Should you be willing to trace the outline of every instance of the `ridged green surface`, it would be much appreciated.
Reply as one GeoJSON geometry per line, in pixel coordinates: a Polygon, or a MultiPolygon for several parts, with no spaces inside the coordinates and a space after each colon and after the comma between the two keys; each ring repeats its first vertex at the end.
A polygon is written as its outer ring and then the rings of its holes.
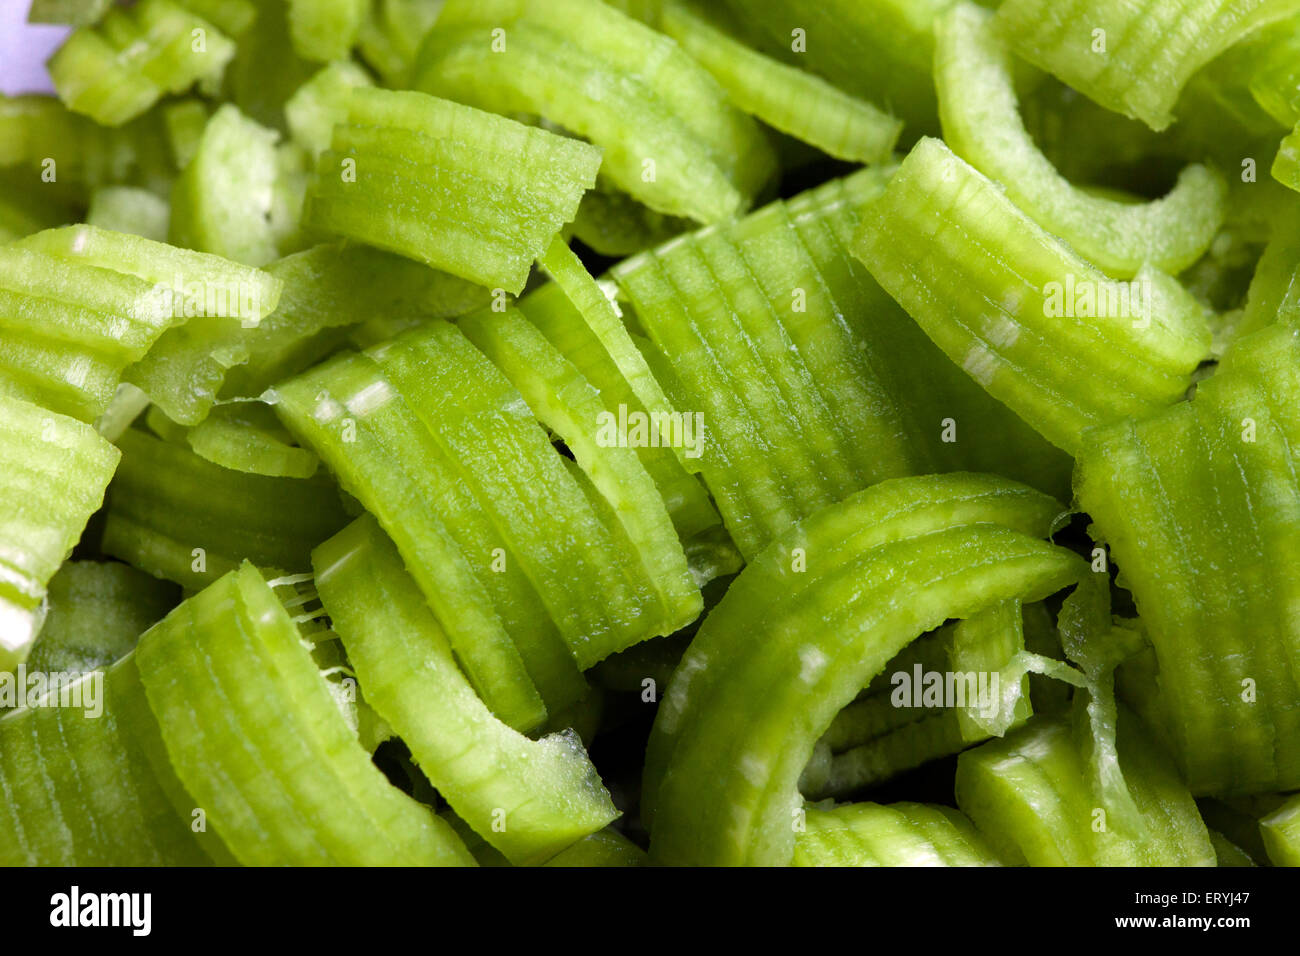
{"type": "Polygon", "coordinates": [[[49,61],[50,76],[61,99],[74,111],[86,115],[106,126],[118,126],[146,111],[166,93],[179,93],[200,80],[217,80],[234,54],[234,43],[211,23],[170,0],[143,0],[131,8],[113,8],[99,25],[82,27],[75,31],[49,61]]]}
{"type": "Polygon", "coordinates": [[[1211,335],[1200,306],[1174,279],[1144,267],[1132,283],[1111,281],[1030,220],[999,187],[934,139],[923,139],[908,157],[879,200],[866,209],[853,249],[875,278],[907,311],[953,362],[1062,450],[1077,452],[1084,430],[1132,415],[1152,414],[1184,397],[1198,364],[1210,355],[1211,335]]]}
{"type": "Polygon", "coordinates": [[[903,646],[950,617],[964,618],[1012,597],[1036,601],[1079,579],[1082,564],[1075,555],[1041,540],[1061,506],[1026,487],[984,476],[956,475],[887,481],[821,511],[791,530],[752,560],[704,622],[674,675],[658,711],[647,752],[642,813],[649,820],[652,856],[661,863],[786,865],[795,850],[794,816],[803,804],[796,784],[818,741],[836,715],[903,646]],[[796,570],[794,547],[806,549],[807,571],[796,570]]]}
{"type": "Polygon", "coordinates": [[[1076,485],[1080,505],[1091,515],[1135,599],[1158,660],[1159,703],[1167,723],[1163,730],[1194,793],[1275,791],[1300,787],[1300,712],[1293,706],[1300,689],[1300,635],[1288,608],[1298,587],[1293,558],[1300,536],[1300,490],[1291,451],[1300,440],[1300,342],[1295,331],[1280,325],[1243,338],[1225,357],[1214,377],[1200,384],[1194,400],[1142,421],[1122,423],[1090,437],[1080,456],[1076,485]]]}
{"type": "Polygon", "coordinates": [[[967,1],[954,7],[938,24],[935,74],[945,141],[955,152],[1005,188],[1007,196],[1042,227],[1067,243],[1079,256],[1113,277],[1132,277],[1146,264],[1173,274],[1192,264],[1209,248],[1226,214],[1227,189],[1220,175],[1200,164],[1186,167],[1168,196],[1150,203],[1126,203],[1090,195],[1065,181],[1033,142],[1019,116],[1011,55],[995,28],[992,14],[967,1]]]}
{"type": "Polygon", "coordinates": [[[656,211],[714,223],[744,211],[775,170],[771,150],[753,121],[732,107],[714,79],[669,39],[597,0],[448,0],[421,50],[413,78],[417,88],[501,113],[537,114],[589,139],[603,150],[602,172],[618,186],[656,211]]]}
{"type": "Polygon", "coordinates": [[[782,131],[839,159],[865,163],[888,161],[904,124],[873,104],[850,96],[818,77],[758,53],[724,33],[680,3],[672,2],[665,4],[657,26],[674,39],[716,79],[739,109],[782,131]]]}
{"type": "Polygon", "coordinates": [[[287,613],[256,569],[246,563],[185,602],[142,639],[135,655],[141,679],[159,724],[167,753],[183,783],[234,856],[244,865],[472,865],[472,859],[454,833],[429,810],[391,785],[358,743],[287,613]]]}
{"type": "Polygon", "coordinates": [[[308,479],[315,475],[320,461],[311,451],[297,446],[268,406],[257,402],[218,406],[203,422],[188,431],[184,439],[193,451],[201,457],[228,469],[273,477],[308,479]]]}
{"type": "Polygon", "coordinates": [[[158,726],[147,702],[133,655],[112,667],[83,677],[81,687],[66,693],[68,703],[96,698],[98,707],[41,706],[0,716],[0,863],[6,866],[203,866],[212,862],[171,797],[181,787],[164,755],[158,726]],[[97,682],[98,692],[86,690],[90,682],[97,682]]]}
{"type": "Polygon", "coordinates": [[[0,673],[9,671],[25,657],[38,628],[40,609],[48,584],[78,540],[88,519],[101,505],[105,490],[121,455],[90,426],[29,403],[0,395],[0,548],[0,673]]]}
{"type": "Polygon", "coordinates": [[[322,475],[308,480],[267,476],[229,469],[205,460],[185,445],[159,439],[135,427],[117,439],[123,458],[109,491],[102,543],[103,551],[152,574],[197,589],[211,583],[247,559],[278,571],[299,572],[310,570],[310,550],[347,523],[334,483],[322,475]]]}
{"type": "Polygon", "coordinates": [[[314,554],[317,587],[334,626],[342,638],[368,704],[403,738],[424,773],[462,819],[517,866],[540,862],[607,824],[618,813],[572,731],[532,741],[496,720],[458,668],[449,642],[395,549],[372,518],[365,517],[322,545],[314,554]]]}
{"type": "Polygon", "coordinates": [[[958,803],[1004,860],[1042,866],[1215,866],[1216,854],[1192,797],[1167,755],[1149,739],[1136,719],[1126,715],[1121,721],[1119,742],[1122,771],[1141,816],[1144,832],[1137,835],[1120,828],[1090,784],[1078,742],[1068,723],[1038,720],[1002,740],[989,742],[959,757],[956,786],[958,803]]]}
{"type": "Polygon", "coordinates": [[[319,157],[303,217],[309,226],[389,250],[481,284],[517,294],[525,284],[532,261],[543,252],[560,227],[573,218],[582,194],[593,185],[602,155],[591,145],[424,93],[354,88],[348,99],[346,120],[335,126],[331,148],[319,157]]]}
{"type": "Polygon", "coordinates": [[[180,601],[179,589],[124,564],[112,562],[71,561],[64,564],[51,580],[48,589],[49,607],[38,637],[26,662],[29,671],[90,671],[111,666],[133,649],[140,635],[180,601]]]}
{"type": "Polygon", "coordinates": [[[952,808],[911,803],[884,805],[869,803],[852,803],[826,810],[810,809],[806,811],[805,829],[795,836],[794,866],[841,867],[886,866],[997,866],[1001,864],[967,818],[952,808]]]}
{"type": "Polygon", "coordinates": [[[767,207],[728,227],[701,230],[619,263],[611,272],[672,378],[660,377],[677,411],[702,416],[706,435],[702,455],[695,461],[740,552],[751,556],[794,521],[881,479],[915,473],[963,469],[1002,472],[1053,491],[1063,491],[1068,463],[997,402],[986,396],[941,354],[865,272],[847,251],[860,221],[888,181],[889,170],[868,170],[767,207]],[[926,379],[926,389],[915,388],[918,374],[926,379]],[[948,425],[961,431],[945,440],[948,425]]]}
{"type": "Polygon", "coordinates": [[[998,25],[1016,53],[1112,110],[1143,121],[1158,131],[1170,126],[1180,92],[1198,69],[1251,31],[1300,10],[1293,0],[1196,0],[1175,4],[1118,0],[1007,0],[998,10],[998,25]]]}

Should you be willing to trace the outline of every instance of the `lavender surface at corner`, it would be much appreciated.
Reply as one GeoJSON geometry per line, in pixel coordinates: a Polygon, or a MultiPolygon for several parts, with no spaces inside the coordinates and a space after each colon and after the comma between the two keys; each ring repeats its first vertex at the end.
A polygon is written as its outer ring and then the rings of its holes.
{"type": "Polygon", "coordinates": [[[45,65],[47,59],[62,42],[68,31],[66,27],[55,25],[30,25],[25,23],[31,0],[0,0],[0,93],[11,96],[27,93],[52,93],[53,89],[45,65]]]}

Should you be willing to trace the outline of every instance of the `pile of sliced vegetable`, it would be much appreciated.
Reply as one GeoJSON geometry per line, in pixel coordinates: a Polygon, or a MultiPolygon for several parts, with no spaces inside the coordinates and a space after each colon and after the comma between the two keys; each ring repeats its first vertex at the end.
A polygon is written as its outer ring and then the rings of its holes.
{"type": "Polygon", "coordinates": [[[57,95],[0,96],[0,865],[1101,866],[1300,865],[1300,2],[1293,0],[780,0],[143,0],[130,4],[34,0],[30,19],[71,28],[48,68],[57,95]]]}

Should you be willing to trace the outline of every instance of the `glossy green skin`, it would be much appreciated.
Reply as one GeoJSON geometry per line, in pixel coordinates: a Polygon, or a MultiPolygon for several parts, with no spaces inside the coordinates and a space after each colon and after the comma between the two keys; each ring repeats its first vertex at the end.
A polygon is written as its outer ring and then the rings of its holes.
{"type": "Polygon", "coordinates": [[[826,810],[807,809],[804,830],[796,834],[793,865],[827,867],[906,866],[998,866],[1002,864],[965,816],[951,808],[911,803],[884,805],[869,803],[852,803],[826,810]]]}
{"type": "Polygon", "coordinates": [[[671,377],[659,374],[677,409],[703,413],[708,437],[698,466],[741,553],[751,556],[794,521],[873,482],[906,474],[968,469],[1000,472],[1051,491],[1064,491],[1069,462],[955,367],[873,281],[848,251],[866,203],[885,189],[890,170],[867,170],[768,207],[726,228],[683,237],[617,265],[611,273],[635,309],[635,320],[646,333],[671,377]],[[942,441],[946,418],[971,438],[942,441]],[[802,292],[804,311],[796,310],[796,289],[802,292]],[[928,387],[916,389],[917,375],[923,375],[928,387]],[[804,449],[798,457],[784,453],[789,448],[804,449]]]}
{"type": "Polygon", "coordinates": [[[1136,719],[1126,714],[1120,721],[1119,752],[1123,775],[1140,815],[1144,833],[1130,833],[1120,826],[1114,814],[1105,817],[1104,800],[1094,791],[1079,740],[1067,722],[1039,717],[1020,730],[964,753],[958,760],[956,790],[959,807],[972,819],[1003,859],[1039,866],[1216,866],[1216,853],[1191,796],[1168,755],[1151,740],[1136,719]]]}
{"type": "Polygon", "coordinates": [[[217,406],[204,421],[187,432],[183,439],[197,455],[228,469],[266,476],[304,479],[311,478],[319,468],[319,459],[309,450],[296,446],[267,406],[256,403],[217,406]]]}
{"type": "Polygon", "coordinates": [[[76,30],[49,61],[50,76],[61,99],[75,111],[89,116],[105,126],[118,126],[144,112],[166,93],[183,91],[197,80],[218,77],[235,52],[234,43],[212,24],[170,0],[143,0],[131,9],[115,8],[96,26],[86,26],[76,30]],[[204,31],[205,51],[195,52],[192,33],[196,28],[204,31]]]}
{"type": "Polygon", "coordinates": [[[1300,867],[1300,797],[1292,797],[1287,803],[1260,821],[1260,831],[1271,862],[1277,866],[1300,867]]]}
{"type": "Polygon", "coordinates": [[[106,671],[81,679],[102,681],[98,699],[102,714],[69,706],[41,707],[11,712],[0,719],[0,864],[7,866],[202,866],[213,862],[189,826],[188,812],[172,802],[181,789],[163,751],[158,727],[146,700],[134,658],[130,655],[106,671]]]}
{"type": "Polygon", "coordinates": [[[408,745],[424,773],[461,818],[518,866],[540,862],[610,822],[618,813],[572,731],[532,741],[495,719],[457,666],[449,642],[395,549],[372,518],[367,515],[318,548],[314,556],[317,587],[335,628],[342,638],[367,701],[408,745]]]}
{"type": "Polygon", "coordinates": [[[387,249],[486,286],[517,294],[524,288],[531,265],[565,223],[574,219],[582,194],[594,184],[602,153],[592,145],[424,93],[355,87],[347,99],[347,119],[335,126],[330,149],[320,156],[304,210],[304,222],[310,226],[387,249]]]}
{"type": "Polygon", "coordinates": [[[472,865],[472,858],[452,831],[430,811],[388,783],[350,729],[294,625],[256,569],[246,563],[182,604],[143,637],[135,655],[141,678],[176,773],[236,858],[245,865],[472,865]]]}
{"type": "Polygon", "coordinates": [[[797,783],[817,741],[840,711],[907,643],[951,617],[963,618],[1010,598],[1037,600],[1079,579],[1083,569],[1075,555],[1040,540],[1061,508],[1058,503],[1028,488],[987,476],[952,475],[883,482],[807,519],[754,558],[707,619],[681,662],[660,705],[648,748],[643,786],[643,813],[650,821],[652,857],[663,864],[786,865],[794,852],[794,816],[802,804],[797,783]],[[796,571],[791,549],[805,548],[807,571],[796,571]]]}
{"type": "Polygon", "coordinates": [[[1006,189],[1008,197],[1047,231],[1065,240],[1081,257],[1113,277],[1132,277],[1146,264],[1173,274],[1194,263],[1209,247],[1226,215],[1227,186],[1222,177],[1203,165],[1187,166],[1168,195],[1150,203],[1129,203],[1093,196],[1069,184],[1040,152],[1020,119],[1010,52],[994,28],[993,14],[969,2],[954,7],[937,25],[935,71],[945,142],[959,155],[1006,189]]]}
{"type": "Polygon", "coordinates": [[[416,88],[498,112],[542,115],[603,148],[602,171],[612,182],[654,210],[707,223],[721,221],[744,210],[775,171],[772,150],[753,121],[732,107],[715,81],[670,39],[597,0],[448,0],[421,50],[413,76],[416,88]],[[490,42],[493,28],[506,30],[505,50],[494,51],[490,42]],[[645,173],[647,158],[655,162],[653,178],[645,173]]]}
{"type": "Polygon", "coordinates": [[[1194,793],[1279,791],[1300,787],[1300,715],[1292,704],[1300,692],[1300,632],[1286,609],[1300,582],[1293,557],[1300,544],[1300,493],[1290,453],[1300,440],[1300,344],[1293,329],[1276,326],[1244,338],[1226,355],[1215,376],[1200,385],[1194,400],[1145,421],[1118,425],[1092,436],[1080,456],[1076,485],[1079,503],[1091,515],[1133,595],[1158,659],[1157,720],[1194,793]]]}
{"type": "Polygon", "coordinates": [[[0,395],[0,499],[5,502],[0,518],[0,672],[9,671],[25,657],[36,635],[39,609],[49,583],[78,540],[88,519],[101,505],[106,488],[121,454],[87,425],[31,404],[0,395]]]}
{"type": "Polygon", "coordinates": [[[1100,3],[1082,0],[1010,0],[998,9],[998,26],[1019,56],[1049,72],[1109,109],[1142,120],[1156,131],[1169,127],[1179,94],[1198,69],[1252,30],[1300,10],[1293,0],[1271,3],[1262,0],[1201,0],[1177,6],[1109,0],[1100,3]],[[1105,56],[1093,50],[1093,30],[1105,31],[1105,56]]]}
{"type": "Polygon", "coordinates": [[[888,162],[904,124],[865,100],[852,97],[816,76],[770,58],[734,40],[680,3],[665,4],[657,26],[674,39],[718,80],[737,107],[773,127],[838,158],[863,163],[888,162]]]}
{"type": "Polygon", "coordinates": [[[266,476],[222,467],[199,456],[183,444],[160,440],[135,427],[117,439],[124,457],[108,496],[108,510],[102,545],[104,551],[155,575],[200,589],[239,565],[246,558],[288,573],[309,570],[311,548],[346,524],[347,519],[333,483],[323,476],[308,480],[266,476]],[[201,571],[193,550],[204,549],[201,571]]]}
{"type": "Polygon", "coordinates": [[[954,363],[1058,447],[1075,453],[1085,429],[1133,415],[1150,414],[1183,398],[1198,364],[1210,354],[1211,336],[1200,305],[1173,279],[1145,268],[1138,277],[1142,308],[1115,298],[1121,290],[1021,212],[998,187],[937,140],[923,139],[906,159],[879,200],[866,209],[853,250],[875,277],[954,363]],[[1110,305],[1101,316],[1069,315],[1087,310],[1085,292],[1098,304],[1104,292],[1110,305]]]}

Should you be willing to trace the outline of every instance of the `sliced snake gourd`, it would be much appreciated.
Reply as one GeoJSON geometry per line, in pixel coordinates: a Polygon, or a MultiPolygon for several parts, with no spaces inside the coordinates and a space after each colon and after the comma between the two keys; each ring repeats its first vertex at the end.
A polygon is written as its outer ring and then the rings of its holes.
{"type": "Polygon", "coordinates": [[[57,687],[28,707],[0,717],[0,795],[0,862],[7,866],[200,866],[227,859],[215,838],[193,833],[182,788],[164,753],[157,723],[149,708],[133,654],[104,671],[91,671],[66,684],[60,677],[57,687]]]}
{"type": "Polygon", "coordinates": [[[268,476],[227,468],[202,458],[182,442],[161,440],[138,428],[130,428],[118,440],[123,459],[109,492],[102,544],[103,551],[152,574],[197,590],[249,559],[284,572],[304,572],[310,569],[310,550],[347,523],[334,483],[324,476],[307,479],[268,476]]]}
{"type": "Polygon", "coordinates": [[[525,284],[533,260],[544,251],[559,228],[574,217],[582,194],[593,185],[602,154],[591,145],[425,93],[356,87],[348,97],[346,118],[335,126],[331,148],[320,155],[303,215],[306,225],[389,250],[484,285],[517,294],[525,284]]]}
{"type": "Polygon", "coordinates": [[[234,43],[213,24],[171,0],[143,0],[130,8],[116,7],[97,25],[78,28],[49,61],[50,76],[61,99],[74,111],[83,114],[106,126],[117,126],[145,112],[167,93],[179,93],[198,81],[217,82],[235,51],[234,43]]]}
{"type": "Polygon", "coordinates": [[[518,866],[540,862],[606,825],[617,814],[608,795],[572,731],[531,740],[495,719],[460,671],[446,637],[392,544],[368,515],[322,545],[314,554],[317,586],[370,706],[403,738],[424,773],[461,818],[518,866]]]}
{"type": "Polygon", "coordinates": [[[1300,10],[1295,0],[1201,0],[1177,6],[1156,2],[1069,0],[1010,0],[998,9],[998,26],[1016,53],[1113,111],[1138,119],[1159,131],[1169,126],[1181,91],[1199,68],[1252,31],[1300,10]]]}
{"type": "Polygon", "coordinates": [[[744,211],[775,170],[771,149],[755,123],[732,106],[716,81],[671,39],[597,0],[448,0],[424,42],[414,72],[415,88],[502,113],[539,115],[589,140],[604,150],[602,171],[613,183],[654,210],[707,223],[719,221],[744,211]]]}
{"type": "Polygon", "coordinates": [[[1108,279],[1028,218],[999,187],[935,140],[926,138],[915,147],[879,199],[865,210],[854,250],[876,278],[956,364],[1058,447],[1076,453],[1084,430],[1132,415],[1152,414],[1183,398],[1201,361],[1209,356],[1212,337],[1199,303],[1171,277],[1145,267],[1132,282],[1108,279]]]}
{"type": "Polygon", "coordinates": [[[1125,780],[1141,815],[1144,833],[1138,837],[1108,818],[1106,804],[1093,787],[1075,734],[1066,721],[1038,719],[1012,734],[963,753],[958,759],[956,790],[958,803],[1004,860],[1036,866],[1216,866],[1216,854],[1196,805],[1171,760],[1130,714],[1121,718],[1119,742],[1125,780]]]}
{"type": "Polygon", "coordinates": [[[64,564],[50,581],[48,592],[49,607],[38,637],[26,662],[28,670],[49,672],[72,671],[83,673],[111,666],[131,652],[141,634],[179,603],[179,589],[124,564],[112,562],[72,561],[64,564]]]}
{"type": "Polygon", "coordinates": [[[886,186],[891,170],[869,169],[763,209],[730,226],[693,233],[620,263],[611,273],[635,311],[634,319],[672,379],[658,375],[676,410],[703,420],[705,439],[697,465],[740,552],[750,557],[792,522],[875,481],[912,473],[972,469],[1001,472],[1061,491],[1069,463],[952,366],[847,252],[860,218],[886,186]],[[930,388],[915,389],[917,370],[924,369],[930,388]],[[781,454],[780,448],[802,448],[800,456],[781,454]]]}
{"type": "Polygon", "coordinates": [[[866,163],[887,162],[904,124],[870,103],[847,94],[818,77],[768,57],[733,39],[680,2],[665,3],[657,26],[673,38],[721,84],[737,108],[790,135],[840,159],[866,163]]]}
{"type": "Polygon", "coordinates": [[[1001,863],[968,819],[961,813],[948,807],[911,803],[883,805],[863,802],[842,805],[829,809],[807,809],[802,830],[796,833],[793,865],[826,867],[899,866],[997,866],[1001,863]]]}
{"type": "Polygon", "coordinates": [[[647,752],[642,815],[649,819],[652,857],[662,863],[786,865],[791,861],[802,803],[797,784],[817,742],[837,714],[907,643],[949,618],[965,618],[1012,598],[1037,601],[1077,581],[1086,570],[1077,556],[1041,540],[1061,508],[1055,501],[1023,486],[986,476],[952,475],[885,481],[819,512],[795,526],[752,560],[704,622],[677,670],[659,707],[647,752]]]}
{"type": "Polygon", "coordinates": [[[1170,194],[1152,203],[1126,203],[1090,195],[1067,182],[1035,146],[1019,117],[1010,53],[994,28],[993,14],[969,2],[956,5],[940,22],[937,29],[936,76],[945,141],[960,156],[1006,189],[1007,197],[1046,230],[1067,242],[1080,256],[1111,276],[1129,278],[1148,264],[1172,274],[1192,264],[1209,248],[1226,213],[1227,189],[1222,177],[1203,165],[1187,166],[1170,194]]]}
{"type": "Polygon", "coordinates": [[[182,604],[142,638],[134,657],[168,755],[182,783],[236,859],[246,865],[472,865],[472,858],[450,828],[427,808],[390,785],[355,738],[288,613],[257,570],[245,563],[182,604]]]}
{"type": "Polygon", "coordinates": [[[1300,687],[1300,633],[1285,610],[1298,585],[1292,556],[1300,540],[1300,492],[1291,451],[1300,440],[1300,422],[1295,413],[1300,394],[1300,347],[1295,330],[1277,325],[1243,338],[1227,353],[1214,376],[1199,385],[1194,400],[1142,421],[1119,423],[1090,437],[1080,456],[1076,487],[1081,506],[1090,514],[1133,596],[1155,652],[1158,684],[1156,730],[1166,738],[1194,793],[1278,791],[1300,787],[1300,715],[1293,705],[1300,687]]]}
{"type": "MultiPolygon", "coordinates": [[[[160,329],[146,337],[123,358],[135,363],[125,370],[123,378],[141,389],[175,421],[195,425],[207,414],[227,367],[242,358],[242,338],[276,308],[284,283],[260,270],[215,256],[85,225],[52,230],[28,237],[13,247],[57,258],[50,276],[77,276],[80,270],[93,269],[96,295],[103,299],[116,287],[148,290],[143,302],[120,314],[139,322],[144,316],[160,329]]],[[[91,381],[102,379],[103,407],[113,397],[108,382],[117,383],[108,372],[100,372],[91,381]]],[[[91,298],[86,307],[110,310],[114,304],[91,298]]],[[[137,337],[124,334],[115,341],[134,342],[137,337]]],[[[95,417],[104,410],[97,401],[95,417]]]]}
{"type": "Polygon", "coordinates": [[[1300,797],[1292,797],[1288,802],[1260,821],[1260,830],[1270,859],[1275,865],[1295,867],[1300,866],[1300,797]]]}
{"type": "Polygon", "coordinates": [[[88,519],[98,509],[121,454],[88,425],[24,401],[0,395],[0,622],[0,674],[10,671],[26,657],[38,629],[48,584],[79,539],[88,519]]]}

